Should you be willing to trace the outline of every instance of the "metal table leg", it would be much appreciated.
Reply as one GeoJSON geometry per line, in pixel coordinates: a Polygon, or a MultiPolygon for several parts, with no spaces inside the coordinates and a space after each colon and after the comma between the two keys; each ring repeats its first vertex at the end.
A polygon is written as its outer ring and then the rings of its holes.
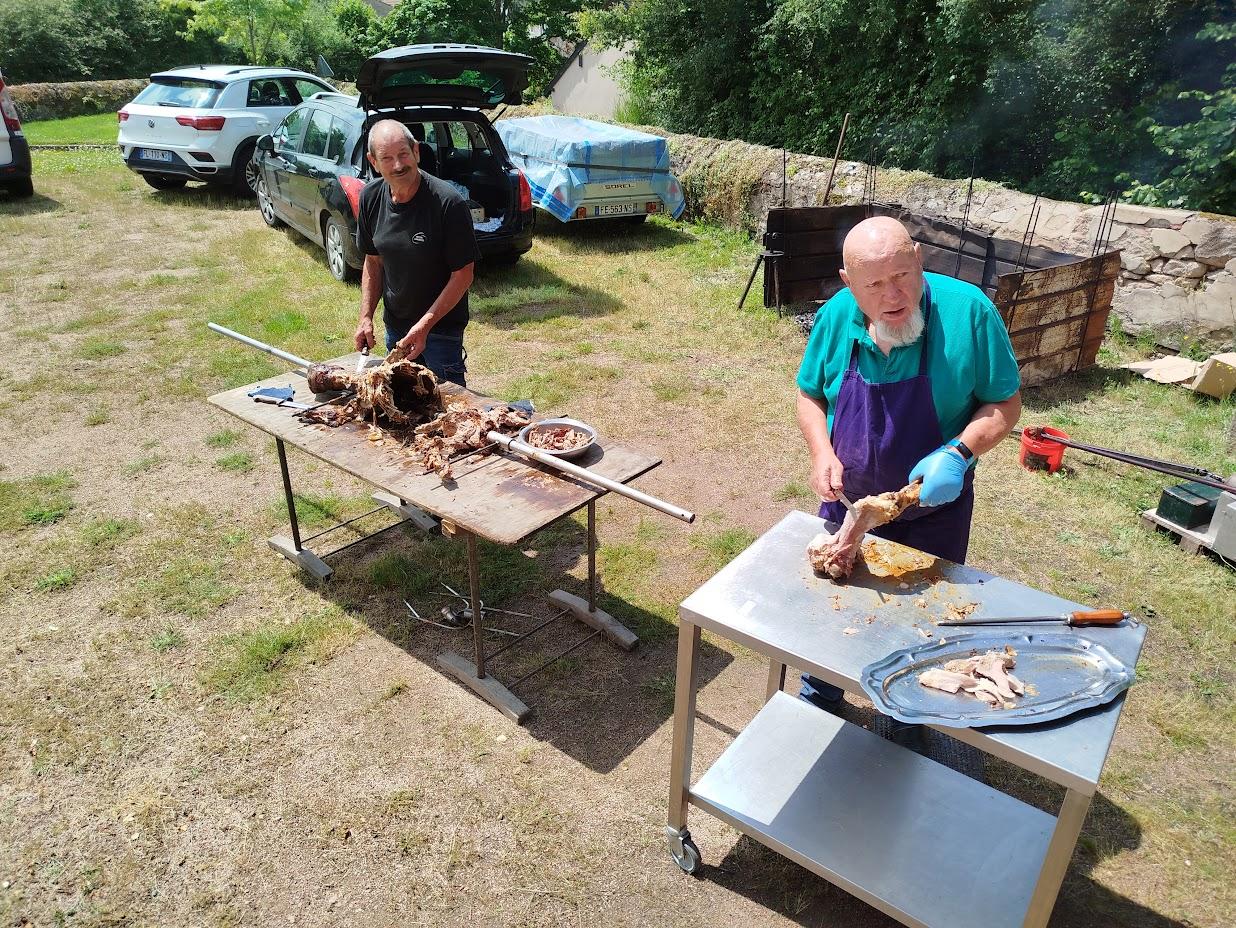
{"type": "Polygon", "coordinates": [[[770,657],[768,677],[765,696],[767,701],[772,699],[773,696],[784,688],[786,676],[786,665],[770,657]]]}
{"type": "Polygon", "coordinates": [[[292,537],[274,536],[267,540],[270,547],[317,579],[322,580],[328,579],[334,572],[324,561],[311,551],[302,547],[301,539],[289,471],[285,445],[282,439],[276,438],[276,443],[292,537]]]}
{"type": "Polygon", "coordinates": [[[1029,904],[1023,924],[1024,928],[1045,928],[1055,903],[1080,832],[1092,800],[1091,796],[1069,789],[1066,794],[1051,837],[1039,877],[1029,904]]]}
{"type": "Polygon", "coordinates": [[[611,615],[596,607],[597,584],[596,559],[595,501],[588,501],[587,513],[588,601],[562,590],[555,590],[549,594],[549,600],[567,611],[577,620],[601,632],[612,641],[625,650],[632,650],[638,642],[638,637],[611,615]]]}
{"type": "Polygon", "coordinates": [[[677,656],[668,817],[666,832],[670,854],[682,869],[688,873],[695,873],[700,867],[700,854],[687,829],[688,804],[691,776],[691,763],[696,705],[697,664],[701,634],[700,627],[680,619],[677,656]]]}
{"type": "Polygon", "coordinates": [[[470,662],[454,651],[447,651],[437,656],[437,662],[440,667],[454,676],[513,721],[520,723],[530,714],[530,708],[501,683],[486,674],[483,637],[484,633],[480,593],[479,558],[477,539],[473,533],[444,523],[444,530],[457,536],[463,536],[468,552],[470,606],[472,614],[475,662],[470,662]]]}

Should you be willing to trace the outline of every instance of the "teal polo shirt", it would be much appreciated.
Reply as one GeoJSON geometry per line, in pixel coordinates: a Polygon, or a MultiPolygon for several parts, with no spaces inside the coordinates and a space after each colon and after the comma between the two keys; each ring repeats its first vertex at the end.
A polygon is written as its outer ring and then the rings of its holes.
{"type": "Polygon", "coordinates": [[[840,291],[819,309],[797,377],[797,385],[806,395],[826,401],[830,434],[832,417],[855,339],[858,343],[858,370],[868,383],[891,383],[917,376],[925,340],[929,351],[927,371],[930,378],[934,403],[945,441],[954,438],[966,427],[979,405],[1009,399],[1020,387],[1020,376],[1008,333],[993,303],[976,286],[947,276],[924,273],[932,297],[925,338],[905,347],[894,347],[887,358],[868,334],[866,320],[848,287],[840,291]]]}

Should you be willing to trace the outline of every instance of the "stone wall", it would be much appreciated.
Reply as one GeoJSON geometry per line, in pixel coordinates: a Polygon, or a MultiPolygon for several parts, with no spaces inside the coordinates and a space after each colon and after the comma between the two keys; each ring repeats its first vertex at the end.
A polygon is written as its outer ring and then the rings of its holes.
{"type": "MultiPolygon", "coordinates": [[[[1186,341],[1227,348],[1236,343],[1236,220],[1232,218],[1188,211],[1119,205],[1111,232],[1111,247],[1122,249],[1122,273],[1112,309],[1126,331],[1151,334],[1162,344],[1178,347],[1186,341]]],[[[782,152],[764,147],[650,130],[669,137],[673,168],[684,184],[690,216],[716,221],[757,234],[769,208],[782,205],[782,152]]],[[[960,222],[965,208],[967,181],[946,181],[921,173],[880,169],[876,178],[875,199],[960,222]]],[[[1089,256],[1103,209],[1097,206],[1043,199],[1033,242],[1053,249],[1089,256]]],[[[968,221],[973,228],[1019,242],[1023,240],[1034,197],[993,183],[976,181],[968,221]]],[[[789,154],[785,206],[822,205],[831,159],[789,154]]],[[[844,161],[838,166],[831,202],[862,202],[865,165],[844,161]]]]}

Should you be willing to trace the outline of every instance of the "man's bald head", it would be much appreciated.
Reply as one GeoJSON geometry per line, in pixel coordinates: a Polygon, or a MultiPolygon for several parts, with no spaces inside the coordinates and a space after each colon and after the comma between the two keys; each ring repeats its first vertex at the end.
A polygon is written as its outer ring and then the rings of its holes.
{"type": "Polygon", "coordinates": [[[845,238],[843,246],[843,261],[847,269],[857,264],[880,261],[898,254],[915,251],[914,244],[902,223],[890,217],[877,216],[864,220],[854,227],[845,238]]]}
{"type": "Polygon", "coordinates": [[[881,339],[894,345],[913,343],[922,332],[922,316],[919,306],[923,290],[923,277],[919,249],[900,222],[890,217],[872,217],[854,226],[844,241],[842,279],[881,339]]]}

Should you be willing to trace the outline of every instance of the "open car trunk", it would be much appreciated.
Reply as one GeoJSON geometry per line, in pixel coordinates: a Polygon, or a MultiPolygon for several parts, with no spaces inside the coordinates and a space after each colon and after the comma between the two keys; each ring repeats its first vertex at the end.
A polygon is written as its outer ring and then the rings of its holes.
{"type": "Polygon", "coordinates": [[[389,49],[367,59],[358,72],[357,85],[361,107],[379,109],[418,105],[466,106],[487,109],[501,104],[518,105],[527,84],[527,71],[533,59],[524,55],[481,46],[454,44],[421,44],[389,49]]]}

